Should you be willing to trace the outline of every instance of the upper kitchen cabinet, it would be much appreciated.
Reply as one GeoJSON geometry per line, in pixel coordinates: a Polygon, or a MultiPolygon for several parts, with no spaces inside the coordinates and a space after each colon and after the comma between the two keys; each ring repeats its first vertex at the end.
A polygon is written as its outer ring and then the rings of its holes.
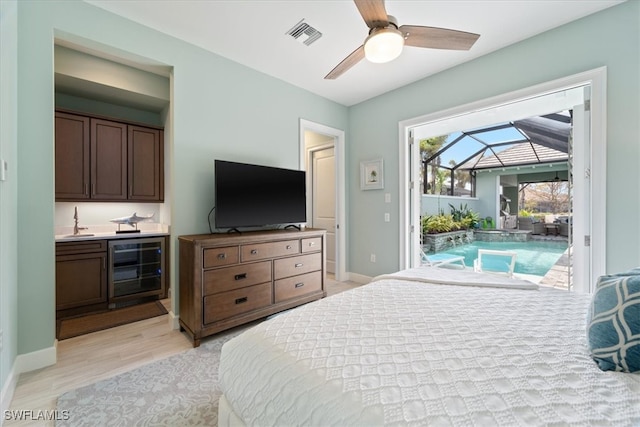
{"type": "Polygon", "coordinates": [[[103,201],[127,201],[127,124],[97,119],[91,119],[91,199],[103,201]]]}
{"type": "Polygon", "coordinates": [[[55,177],[56,201],[145,202],[164,202],[164,154],[165,136],[163,130],[170,115],[170,85],[171,67],[128,52],[113,49],[103,53],[100,46],[84,45],[62,38],[56,38],[54,47],[55,71],[55,177]]]}
{"type": "Polygon", "coordinates": [[[128,195],[129,199],[141,201],[162,201],[164,192],[163,167],[164,162],[163,157],[163,132],[153,129],[137,126],[130,125],[128,128],[128,182],[129,186],[128,195]]]}
{"type": "Polygon", "coordinates": [[[164,200],[163,151],[163,131],[157,129],[97,118],[60,112],[56,112],[56,201],[67,201],[160,202],[164,200]]]}
{"type": "Polygon", "coordinates": [[[89,118],[80,116],[57,112],[55,116],[55,167],[56,173],[55,182],[56,200],[84,200],[90,198],[90,122],[89,118]]]}

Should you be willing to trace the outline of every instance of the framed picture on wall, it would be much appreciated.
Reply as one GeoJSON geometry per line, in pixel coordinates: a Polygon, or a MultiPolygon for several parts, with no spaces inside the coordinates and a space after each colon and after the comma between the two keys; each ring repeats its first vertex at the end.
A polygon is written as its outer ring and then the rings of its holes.
{"type": "Polygon", "coordinates": [[[373,160],[360,162],[361,184],[361,190],[367,190],[384,189],[383,163],[383,159],[377,159],[373,160]]]}

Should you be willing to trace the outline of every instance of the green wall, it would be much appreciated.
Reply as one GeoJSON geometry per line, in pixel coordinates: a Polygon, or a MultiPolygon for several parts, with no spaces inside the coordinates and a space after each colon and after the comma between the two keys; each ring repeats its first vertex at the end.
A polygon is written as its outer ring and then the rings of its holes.
{"type": "MultiPolygon", "coordinates": [[[[53,41],[55,35],[76,42],[83,39],[173,67],[172,144],[170,149],[172,198],[171,229],[174,246],[178,235],[208,232],[207,215],[213,204],[213,160],[219,158],[296,168],[299,161],[299,117],[341,129],[347,128],[348,111],[345,107],[196,47],[112,14],[83,2],[55,1],[20,1],[18,5],[18,218],[18,355],[53,346],[55,336],[54,287],[55,275],[54,241],[53,130],[54,95],[53,41]]],[[[177,267],[172,271],[176,287],[177,267]]]]}
{"type": "Polygon", "coordinates": [[[398,122],[499,95],[607,65],[607,151],[606,270],[612,272],[640,265],[640,224],[637,220],[637,213],[640,208],[640,170],[637,166],[640,157],[640,1],[630,1],[563,26],[362,103],[350,108],[347,174],[350,178],[348,190],[350,194],[348,210],[350,271],[372,276],[397,270],[399,266],[399,213],[397,204],[392,207],[390,224],[383,222],[383,215],[390,210],[381,191],[359,191],[358,164],[362,160],[383,157],[385,164],[385,192],[392,192],[392,200],[398,200],[399,178],[398,122]],[[377,264],[369,261],[369,253],[377,253],[377,264]]]}
{"type": "MultiPolygon", "coordinates": [[[[13,1],[0,1],[0,73],[0,156],[8,165],[8,175],[6,181],[0,181],[0,328],[3,334],[0,355],[0,387],[3,391],[18,351],[17,341],[18,337],[18,314],[17,310],[18,288],[18,270],[17,249],[18,241],[16,228],[17,218],[17,142],[18,131],[17,126],[17,40],[18,30],[17,3],[13,1]]],[[[2,405],[8,404],[2,394],[2,405]]]]}

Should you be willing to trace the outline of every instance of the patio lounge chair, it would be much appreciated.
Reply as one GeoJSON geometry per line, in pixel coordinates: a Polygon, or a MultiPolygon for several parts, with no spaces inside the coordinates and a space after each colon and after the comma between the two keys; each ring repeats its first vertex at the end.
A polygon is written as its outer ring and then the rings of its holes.
{"type": "Polygon", "coordinates": [[[505,274],[509,277],[513,277],[514,270],[517,254],[511,251],[506,251],[483,249],[478,249],[478,258],[474,260],[474,271],[481,272],[498,273],[505,274]]]}
{"type": "Polygon", "coordinates": [[[463,269],[466,268],[464,262],[464,257],[455,255],[441,253],[437,254],[427,255],[420,249],[421,257],[421,265],[426,266],[431,266],[433,267],[447,265],[451,265],[459,262],[463,269]]]}

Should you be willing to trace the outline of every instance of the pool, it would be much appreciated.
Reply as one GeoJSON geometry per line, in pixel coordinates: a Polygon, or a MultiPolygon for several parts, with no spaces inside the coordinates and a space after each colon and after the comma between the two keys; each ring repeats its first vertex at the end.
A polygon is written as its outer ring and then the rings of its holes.
{"type": "Polygon", "coordinates": [[[475,241],[471,243],[458,246],[445,251],[439,252],[455,255],[464,256],[465,265],[469,267],[473,267],[473,262],[477,257],[478,249],[507,250],[517,252],[516,262],[514,271],[517,273],[528,274],[539,276],[544,276],[566,250],[568,245],[567,242],[549,241],[505,242],[491,242],[475,241]]]}

